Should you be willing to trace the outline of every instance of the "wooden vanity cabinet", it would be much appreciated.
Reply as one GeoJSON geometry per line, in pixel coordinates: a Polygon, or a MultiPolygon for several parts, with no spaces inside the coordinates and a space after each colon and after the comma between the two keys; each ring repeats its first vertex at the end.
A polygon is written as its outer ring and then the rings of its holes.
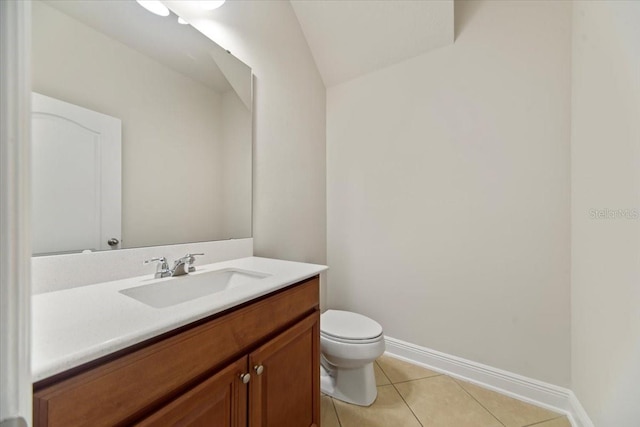
{"type": "Polygon", "coordinates": [[[319,396],[319,359],[320,355],[319,340],[319,313],[314,313],[248,355],[252,376],[249,389],[249,427],[319,426],[320,415],[318,402],[319,396]]]}
{"type": "Polygon", "coordinates": [[[214,426],[237,427],[246,426],[247,412],[247,388],[238,373],[246,370],[247,362],[247,356],[231,364],[199,385],[185,393],[149,417],[135,425],[149,427],[180,426],[214,426]]]}
{"type": "Polygon", "coordinates": [[[51,427],[135,425],[144,426],[201,426],[302,427],[319,426],[320,389],[319,382],[319,279],[314,277],[243,306],[199,322],[144,346],[118,353],[117,357],[86,367],[81,367],[34,385],[34,425],[51,427]]]}

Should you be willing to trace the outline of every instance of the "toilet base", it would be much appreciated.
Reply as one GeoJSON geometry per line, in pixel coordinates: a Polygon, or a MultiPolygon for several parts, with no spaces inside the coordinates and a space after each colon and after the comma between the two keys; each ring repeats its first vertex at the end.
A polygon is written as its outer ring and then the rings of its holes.
{"type": "Polygon", "coordinates": [[[376,400],[377,392],[373,367],[373,362],[368,363],[361,367],[352,369],[340,368],[331,365],[322,357],[321,372],[321,391],[325,394],[342,401],[361,406],[369,406],[376,400]]]}

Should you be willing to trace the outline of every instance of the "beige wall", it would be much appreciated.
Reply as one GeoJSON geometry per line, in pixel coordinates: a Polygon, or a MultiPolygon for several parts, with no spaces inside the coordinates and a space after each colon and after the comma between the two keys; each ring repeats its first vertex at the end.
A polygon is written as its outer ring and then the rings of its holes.
{"type": "MultiPolygon", "coordinates": [[[[171,69],[40,2],[33,2],[33,90],[90,109],[122,119],[122,239],[123,247],[151,246],[160,244],[214,240],[231,237],[222,229],[224,218],[222,172],[223,159],[222,134],[225,125],[221,115],[222,95],[211,89],[171,69]]],[[[245,201],[244,230],[233,237],[250,237],[250,198],[245,201]]],[[[248,173],[245,179],[249,187],[248,173]]]]}
{"type": "Polygon", "coordinates": [[[230,1],[204,19],[192,13],[186,1],[164,1],[173,9],[188,18],[193,25],[251,67],[254,74],[254,97],[253,232],[256,255],[300,261],[322,263],[326,262],[325,131],[325,89],[290,3],[285,1],[230,1]]]}
{"type": "Polygon", "coordinates": [[[600,2],[579,1],[574,3],[573,24],[572,115],[572,388],[596,426],[637,427],[640,423],[640,26],[640,3],[619,1],[600,2]]]}
{"type": "Polygon", "coordinates": [[[571,5],[567,2],[481,2],[456,2],[457,38],[455,44],[328,89],[327,111],[328,274],[329,306],[361,312],[379,321],[389,336],[562,386],[570,385],[569,184],[571,5]]]}

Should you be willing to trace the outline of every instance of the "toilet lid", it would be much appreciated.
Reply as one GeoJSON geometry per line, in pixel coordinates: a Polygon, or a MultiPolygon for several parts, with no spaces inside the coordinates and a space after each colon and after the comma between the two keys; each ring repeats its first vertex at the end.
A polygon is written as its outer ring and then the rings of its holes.
{"type": "Polygon", "coordinates": [[[328,310],[321,315],[320,329],[322,334],[338,338],[352,340],[362,340],[374,338],[380,336],[383,332],[380,324],[373,320],[365,316],[352,312],[337,310],[328,310]]]}

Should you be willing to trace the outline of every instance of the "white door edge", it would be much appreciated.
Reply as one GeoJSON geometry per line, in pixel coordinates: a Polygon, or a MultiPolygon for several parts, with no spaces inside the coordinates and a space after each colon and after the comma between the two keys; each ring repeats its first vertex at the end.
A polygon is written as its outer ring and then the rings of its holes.
{"type": "Polygon", "coordinates": [[[31,3],[18,0],[0,1],[0,62],[2,69],[0,73],[0,379],[0,424],[5,425],[32,425],[32,392],[30,358],[30,310],[31,306],[30,263],[31,255],[29,210],[30,152],[30,100],[31,78],[30,65],[31,3]]]}

